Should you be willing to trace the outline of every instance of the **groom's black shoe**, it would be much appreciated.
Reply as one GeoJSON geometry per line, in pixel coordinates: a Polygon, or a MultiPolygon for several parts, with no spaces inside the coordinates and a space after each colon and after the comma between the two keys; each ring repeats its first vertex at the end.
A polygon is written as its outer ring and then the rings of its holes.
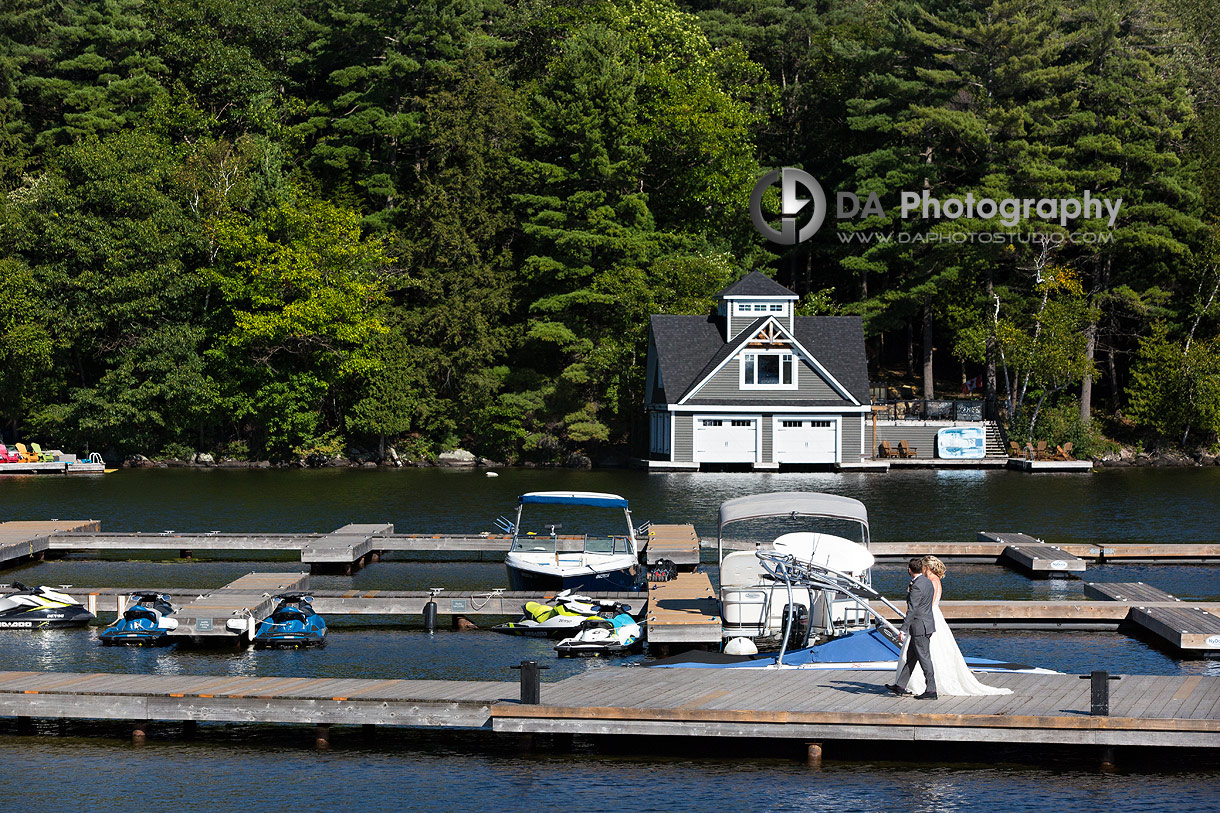
{"type": "Polygon", "coordinates": [[[935,692],[930,692],[926,691],[923,693],[915,696],[915,699],[923,700],[924,699],[938,699],[938,694],[935,692]]]}
{"type": "Polygon", "coordinates": [[[886,684],[885,687],[894,694],[899,696],[908,695],[911,693],[895,684],[886,684]]]}

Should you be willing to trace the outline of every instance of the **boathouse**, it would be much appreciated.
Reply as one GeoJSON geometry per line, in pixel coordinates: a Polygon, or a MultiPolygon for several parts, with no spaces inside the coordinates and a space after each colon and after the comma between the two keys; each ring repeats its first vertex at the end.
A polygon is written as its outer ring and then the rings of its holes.
{"type": "Polygon", "coordinates": [[[862,320],[858,317],[796,316],[797,295],[760,272],[753,272],[719,292],[717,311],[706,316],[653,315],[650,322],[645,400],[649,427],[648,466],[655,471],[731,465],[773,471],[783,466],[839,466],[857,464],[871,456],[865,430],[871,409],[862,320]]]}

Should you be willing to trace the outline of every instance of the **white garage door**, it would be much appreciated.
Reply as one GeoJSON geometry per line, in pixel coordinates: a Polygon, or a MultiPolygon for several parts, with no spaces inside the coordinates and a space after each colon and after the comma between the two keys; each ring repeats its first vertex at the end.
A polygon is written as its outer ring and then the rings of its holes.
{"type": "Polygon", "coordinates": [[[695,462],[756,462],[758,418],[710,418],[696,417],[694,433],[695,462]]]}
{"type": "Polygon", "coordinates": [[[838,419],[795,417],[775,418],[773,429],[773,460],[777,463],[836,463],[839,459],[837,446],[838,419]]]}

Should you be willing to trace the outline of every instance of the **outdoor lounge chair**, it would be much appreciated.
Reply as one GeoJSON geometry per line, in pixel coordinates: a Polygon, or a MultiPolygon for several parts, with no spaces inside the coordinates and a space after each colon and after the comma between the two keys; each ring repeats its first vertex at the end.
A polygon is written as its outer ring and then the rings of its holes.
{"type": "Polygon", "coordinates": [[[1039,440],[1033,450],[1035,460],[1044,460],[1048,459],[1048,455],[1047,442],[1044,440],[1039,440]]]}
{"type": "Polygon", "coordinates": [[[39,456],[36,455],[30,452],[23,443],[16,443],[15,447],[20,457],[22,462],[39,462],[39,456]]]}
{"type": "Polygon", "coordinates": [[[1057,446],[1054,459],[1064,461],[1074,459],[1072,452],[1073,452],[1073,443],[1069,441],[1064,443],[1062,446],[1057,446]]]}
{"type": "Polygon", "coordinates": [[[917,455],[917,448],[910,446],[906,440],[901,440],[899,443],[898,452],[900,458],[915,458],[917,455]]]}
{"type": "Polygon", "coordinates": [[[1012,457],[1024,457],[1024,453],[1016,441],[1009,440],[1010,451],[1009,456],[1012,457]]]}
{"type": "Polygon", "coordinates": [[[31,443],[30,448],[32,453],[36,459],[34,462],[51,462],[55,459],[51,453],[43,451],[38,443],[31,443]]]}
{"type": "Polygon", "coordinates": [[[897,457],[897,455],[891,447],[888,441],[881,441],[879,445],[879,452],[878,457],[883,458],[890,458],[897,457]]]}

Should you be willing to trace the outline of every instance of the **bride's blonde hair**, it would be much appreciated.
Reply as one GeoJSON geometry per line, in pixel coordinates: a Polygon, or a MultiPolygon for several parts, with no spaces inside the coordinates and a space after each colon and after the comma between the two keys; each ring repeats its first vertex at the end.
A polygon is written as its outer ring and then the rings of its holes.
{"type": "Polygon", "coordinates": [[[947,572],[944,564],[940,559],[933,555],[928,555],[923,558],[923,566],[939,578],[943,578],[947,572]]]}

